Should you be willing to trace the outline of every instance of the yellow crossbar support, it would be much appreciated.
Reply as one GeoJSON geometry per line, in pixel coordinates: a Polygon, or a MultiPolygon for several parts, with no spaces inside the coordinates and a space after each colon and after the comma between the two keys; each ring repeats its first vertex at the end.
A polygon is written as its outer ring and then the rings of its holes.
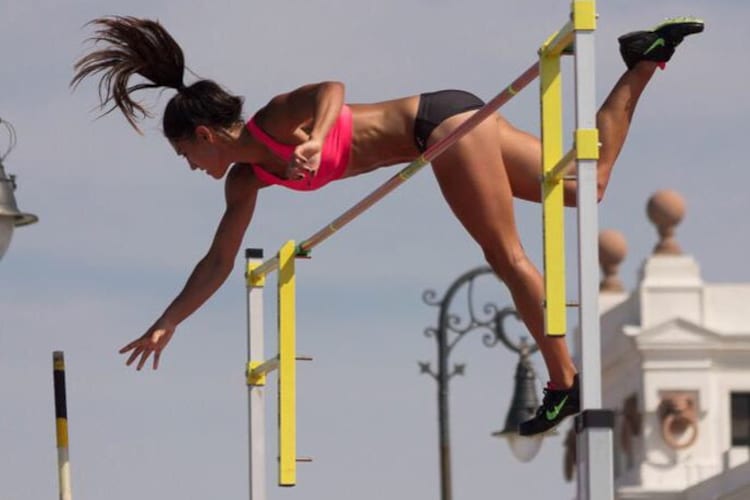
{"type": "Polygon", "coordinates": [[[554,58],[559,56],[573,43],[574,37],[574,25],[572,20],[564,25],[562,29],[552,35],[544,42],[539,50],[539,56],[542,58],[554,58]]]}
{"type": "Polygon", "coordinates": [[[288,241],[280,250],[278,256],[279,267],[278,282],[278,337],[279,356],[278,391],[278,413],[279,427],[278,431],[279,467],[279,486],[294,486],[296,482],[296,374],[295,357],[295,259],[296,249],[294,241],[288,241]]]}
{"type": "Polygon", "coordinates": [[[576,149],[571,149],[551,168],[545,176],[545,180],[552,182],[560,180],[564,180],[564,176],[567,175],[568,171],[575,166],[574,160],[576,159],[576,149]]]}
{"type": "Polygon", "coordinates": [[[575,144],[574,148],[568,151],[545,175],[545,180],[551,183],[561,180],[566,180],[565,177],[571,169],[575,168],[575,160],[596,160],[599,156],[599,152],[598,129],[577,129],[575,132],[575,144]]]}
{"type": "Polygon", "coordinates": [[[543,156],[542,160],[543,168],[542,194],[544,261],[545,308],[544,313],[546,335],[553,336],[565,335],[566,330],[566,306],[564,223],[564,185],[560,177],[550,175],[563,156],[562,131],[563,127],[562,106],[562,89],[560,59],[560,52],[545,50],[548,44],[560,38],[555,34],[540,50],[540,54],[549,54],[540,56],[541,111],[543,156]]]}
{"type": "Polygon", "coordinates": [[[255,361],[248,362],[246,371],[247,377],[247,384],[251,386],[262,386],[266,385],[267,379],[267,374],[272,371],[277,370],[279,366],[279,358],[277,356],[263,362],[255,361]]]}
{"type": "Polygon", "coordinates": [[[278,256],[265,261],[261,264],[254,264],[252,268],[248,271],[247,278],[249,286],[253,286],[260,287],[264,286],[265,277],[269,274],[277,270],[279,266],[279,260],[278,256]]]}
{"type": "Polygon", "coordinates": [[[599,140],[598,129],[595,128],[591,129],[577,129],[575,132],[575,142],[576,158],[580,160],[597,160],[599,157],[599,140]]]}

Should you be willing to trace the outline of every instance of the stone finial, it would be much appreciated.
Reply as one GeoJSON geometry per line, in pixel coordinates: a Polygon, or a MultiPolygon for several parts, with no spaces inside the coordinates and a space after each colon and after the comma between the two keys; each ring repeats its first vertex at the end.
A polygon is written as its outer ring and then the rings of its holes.
{"type": "Polygon", "coordinates": [[[622,282],[618,274],[618,269],[626,254],[627,250],[627,243],[622,233],[614,230],[602,230],[599,235],[599,261],[603,276],[600,286],[600,291],[605,292],[622,292],[624,289],[622,282]]]}
{"type": "Polygon", "coordinates": [[[670,190],[660,190],[652,195],[647,204],[647,213],[650,220],[657,228],[659,234],[660,240],[654,248],[653,253],[656,255],[681,255],[682,251],[674,236],[675,228],[681,221],[684,216],[686,208],[684,198],[677,192],[670,190]]]}

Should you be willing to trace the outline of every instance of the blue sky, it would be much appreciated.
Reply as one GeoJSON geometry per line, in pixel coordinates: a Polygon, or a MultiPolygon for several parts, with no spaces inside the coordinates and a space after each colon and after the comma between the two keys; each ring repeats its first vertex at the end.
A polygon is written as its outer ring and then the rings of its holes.
{"type": "MultiPolygon", "coordinates": [[[[96,88],[90,81],[71,94],[72,62],[85,52],[83,23],[106,13],[158,18],[183,46],[190,69],[246,97],[246,116],[277,93],[325,78],[345,81],[349,102],[375,101],[448,87],[465,88],[489,100],[532,62],[539,44],[566,20],[568,1],[538,0],[534,2],[386,0],[369,3],[333,0],[147,2],[12,0],[0,4],[0,116],[15,125],[19,144],[4,163],[9,173],[18,174],[18,206],[40,216],[39,224],[19,230],[0,266],[0,499],[29,500],[54,497],[57,488],[51,369],[52,350],[66,352],[74,497],[78,499],[243,498],[247,493],[244,291],[241,254],[231,278],[212,300],[179,328],[157,372],[128,370],[116,350],[145,331],[176,293],[207,248],[223,208],[222,185],[188,169],[161,137],[158,118],[144,123],[145,136],[138,136],[118,114],[95,120],[96,88]]],[[[316,460],[300,466],[297,488],[269,488],[270,499],[405,498],[424,500],[438,498],[435,383],[418,373],[417,360],[434,360],[435,343],[422,332],[436,323],[436,310],[420,301],[425,288],[441,293],[462,273],[482,263],[481,254],[449,212],[429,171],[420,174],[313,253],[313,260],[298,265],[299,351],[316,359],[299,367],[299,452],[316,460]]],[[[744,151],[748,113],[746,48],[750,42],[750,3],[735,1],[600,1],[597,46],[597,99],[600,103],[623,69],[615,38],[626,31],[648,27],[669,16],[691,14],[706,19],[706,32],[685,42],[666,71],[658,73],[644,95],[600,213],[601,226],[623,231],[630,250],[620,272],[628,287],[635,286],[638,267],[656,242],[656,232],[644,215],[647,198],[657,189],[675,189],[687,199],[687,216],[677,232],[679,242],[701,262],[704,279],[711,282],[748,282],[748,172],[744,151]]],[[[467,363],[467,375],[451,382],[454,498],[572,497],[573,486],[562,479],[562,438],[548,438],[536,460],[521,465],[491,432],[501,429],[510,399],[516,356],[500,348],[486,349],[477,335],[458,346],[452,361],[467,363]]],[[[243,246],[276,250],[287,238],[304,239],[396,172],[390,170],[332,185],[319,192],[304,194],[265,189],[243,246]]],[[[519,201],[516,218],[528,253],[540,262],[540,207],[519,201]]],[[[532,132],[539,128],[535,85],[504,108],[509,119],[532,132]]],[[[144,94],[159,116],[170,92],[144,94]]],[[[510,298],[502,293],[491,298],[503,306],[510,298]]]]}

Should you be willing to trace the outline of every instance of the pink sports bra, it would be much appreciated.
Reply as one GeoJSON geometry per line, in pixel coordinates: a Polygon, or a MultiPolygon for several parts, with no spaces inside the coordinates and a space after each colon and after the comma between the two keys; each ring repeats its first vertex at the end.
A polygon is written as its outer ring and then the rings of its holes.
{"type": "MultiPolygon", "coordinates": [[[[352,115],[351,110],[348,106],[344,105],[335,123],[328,133],[323,143],[319,168],[314,177],[298,180],[283,179],[267,171],[261,165],[251,164],[256,177],[266,184],[280,185],[294,190],[309,191],[318,189],[332,181],[341,178],[345,171],[348,164],[350,154],[352,137],[352,115]]],[[[296,146],[278,142],[259,127],[253,118],[246,123],[247,128],[253,136],[265,145],[276,155],[284,161],[289,161],[296,146]]]]}

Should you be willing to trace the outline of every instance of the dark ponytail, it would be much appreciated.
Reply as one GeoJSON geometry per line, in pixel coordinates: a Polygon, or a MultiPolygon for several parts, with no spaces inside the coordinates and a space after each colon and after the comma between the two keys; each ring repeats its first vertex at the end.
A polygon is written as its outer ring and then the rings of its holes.
{"type": "Polygon", "coordinates": [[[75,87],[88,76],[96,73],[103,72],[99,82],[99,95],[102,109],[112,104],[103,114],[119,108],[133,127],[140,132],[136,122],[142,118],[151,116],[148,110],[130,97],[133,92],[148,88],[169,87],[177,90],[178,94],[172,97],[166,108],[163,119],[164,134],[171,140],[192,138],[196,126],[203,125],[220,128],[227,128],[241,119],[242,98],[229,94],[213,81],[203,79],[186,88],[183,81],[185,69],[183,52],[171,35],[156,21],[131,17],[116,16],[95,19],[89,23],[97,27],[90,41],[104,43],[109,47],[94,51],[81,58],[74,66],[76,72],[70,84],[75,87]],[[148,81],[128,86],[128,81],[134,73],[143,77],[148,81]]]}

